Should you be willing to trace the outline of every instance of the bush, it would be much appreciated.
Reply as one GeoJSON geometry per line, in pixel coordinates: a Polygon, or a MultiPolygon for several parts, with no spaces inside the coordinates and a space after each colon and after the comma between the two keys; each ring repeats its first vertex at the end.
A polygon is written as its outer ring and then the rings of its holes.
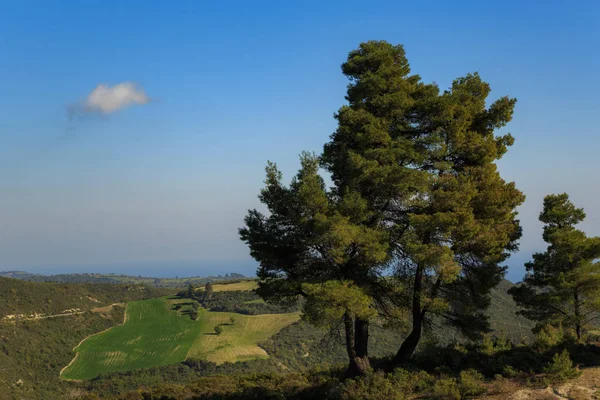
{"type": "Polygon", "coordinates": [[[382,372],[370,373],[364,377],[348,380],[341,385],[340,393],[333,397],[347,400],[359,399],[364,400],[402,400],[406,399],[406,393],[398,389],[382,372]]]}
{"type": "Polygon", "coordinates": [[[550,362],[546,368],[544,368],[544,372],[549,380],[554,383],[560,382],[577,377],[581,374],[580,370],[575,366],[574,366],[572,361],[567,350],[566,349],[559,353],[554,355],[551,364],[550,362]]]}
{"type": "Polygon", "coordinates": [[[459,388],[462,396],[477,396],[483,394],[488,390],[484,384],[484,379],[483,375],[475,370],[470,369],[470,370],[461,371],[460,376],[459,388]]]}
{"type": "Polygon", "coordinates": [[[401,368],[396,368],[387,378],[401,391],[405,393],[421,392],[430,390],[433,386],[435,382],[435,378],[426,372],[425,371],[411,372],[401,368]]]}
{"type": "Polygon", "coordinates": [[[198,316],[198,312],[195,310],[194,310],[190,312],[190,316],[192,319],[193,320],[197,320],[198,316]]]}
{"type": "Polygon", "coordinates": [[[557,327],[550,325],[545,325],[536,329],[536,334],[534,343],[534,347],[540,350],[546,350],[563,342],[565,338],[564,332],[561,326],[557,327]]]}
{"type": "Polygon", "coordinates": [[[220,335],[222,332],[222,327],[219,325],[218,325],[214,327],[214,331],[216,335],[220,335]]]}
{"type": "Polygon", "coordinates": [[[479,349],[484,355],[491,356],[495,355],[497,353],[510,350],[512,348],[512,344],[505,335],[498,336],[494,337],[490,334],[484,335],[484,337],[479,347],[479,349]]]}
{"type": "Polygon", "coordinates": [[[432,398],[440,400],[461,400],[461,395],[459,387],[455,378],[444,378],[436,381],[433,388],[432,398]]]}

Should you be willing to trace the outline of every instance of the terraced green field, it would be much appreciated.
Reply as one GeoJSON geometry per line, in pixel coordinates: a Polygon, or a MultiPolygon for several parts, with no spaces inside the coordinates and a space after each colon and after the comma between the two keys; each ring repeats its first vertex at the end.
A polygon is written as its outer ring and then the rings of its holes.
{"type": "Polygon", "coordinates": [[[178,312],[172,309],[172,305],[165,297],[128,303],[124,324],[89,337],[76,348],[76,357],[61,373],[61,377],[75,380],[90,379],[102,373],[129,370],[177,363],[185,360],[189,349],[196,339],[202,327],[201,321],[194,321],[186,315],[182,315],[178,312]]]}
{"type": "Polygon", "coordinates": [[[209,360],[217,363],[241,361],[268,357],[267,353],[257,345],[288,325],[299,319],[299,313],[283,314],[248,315],[223,312],[212,312],[200,308],[198,320],[194,321],[185,312],[189,307],[189,300],[178,300],[165,297],[128,303],[124,324],[88,337],[75,348],[76,356],[60,373],[63,379],[82,380],[89,379],[103,373],[122,371],[179,363],[189,357],[209,360]],[[222,332],[219,336],[214,333],[214,327],[221,325],[222,332]],[[183,307],[180,311],[174,309],[175,303],[182,303],[183,307]]]}

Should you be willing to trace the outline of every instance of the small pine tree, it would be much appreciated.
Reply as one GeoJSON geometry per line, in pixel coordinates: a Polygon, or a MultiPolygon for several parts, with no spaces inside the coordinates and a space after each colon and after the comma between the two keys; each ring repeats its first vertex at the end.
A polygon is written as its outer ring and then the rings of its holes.
{"type": "Polygon", "coordinates": [[[521,314],[531,319],[539,322],[539,326],[550,324],[555,326],[560,325],[573,330],[579,342],[583,338],[583,329],[599,317],[600,308],[600,263],[596,261],[600,256],[600,237],[589,237],[582,231],[574,227],[586,218],[583,209],[577,208],[570,202],[567,193],[555,195],[549,195],[544,198],[544,207],[538,219],[544,223],[543,240],[549,244],[546,252],[533,254],[533,261],[526,264],[527,274],[522,285],[511,288],[510,292],[518,305],[522,308],[521,314]]]}
{"type": "Polygon", "coordinates": [[[203,302],[205,306],[211,301],[213,294],[213,286],[211,282],[207,282],[205,286],[204,293],[203,302]]]}
{"type": "Polygon", "coordinates": [[[565,348],[562,353],[558,353],[553,356],[552,362],[548,364],[544,371],[551,382],[559,382],[574,378],[581,374],[580,370],[575,366],[574,366],[572,361],[567,350],[565,348]]]}
{"type": "Polygon", "coordinates": [[[195,290],[192,284],[190,283],[188,286],[186,293],[186,297],[192,299],[195,297],[195,290]]]}

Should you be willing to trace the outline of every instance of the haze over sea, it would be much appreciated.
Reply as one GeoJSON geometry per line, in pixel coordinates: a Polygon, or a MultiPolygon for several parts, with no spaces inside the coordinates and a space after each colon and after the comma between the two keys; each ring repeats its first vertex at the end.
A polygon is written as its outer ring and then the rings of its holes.
{"type": "Polygon", "coordinates": [[[343,103],[347,83],[339,66],[360,42],[372,39],[404,44],[413,72],[420,74],[425,82],[436,81],[443,91],[455,78],[476,70],[492,87],[491,100],[507,94],[518,99],[514,120],[507,127],[517,141],[499,165],[503,178],[514,182],[528,196],[519,216],[524,230],[520,252],[509,259],[508,279],[519,282],[532,252],[544,249],[537,217],[545,194],[568,192],[576,205],[585,208],[588,216],[582,227],[590,235],[600,235],[598,155],[600,151],[597,118],[600,107],[600,78],[600,3],[587,0],[572,8],[568,2],[472,1],[434,3],[385,1],[364,8],[364,2],[177,2],[66,2],[20,1],[3,3],[0,12],[0,186],[0,270],[23,270],[34,273],[96,272],[162,276],[208,275],[234,272],[253,275],[257,266],[236,234],[248,209],[260,206],[257,195],[263,184],[265,161],[276,160],[288,181],[299,166],[297,154],[304,150],[319,152],[337,125],[332,115],[343,103]]]}

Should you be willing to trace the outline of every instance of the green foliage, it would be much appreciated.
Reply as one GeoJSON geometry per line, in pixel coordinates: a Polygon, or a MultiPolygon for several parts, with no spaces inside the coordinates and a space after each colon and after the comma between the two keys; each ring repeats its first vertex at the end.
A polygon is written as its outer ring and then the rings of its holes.
{"type": "Polygon", "coordinates": [[[547,324],[548,325],[538,326],[536,330],[537,330],[535,337],[534,345],[535,347],[545,351],[564,342],[565,337],[562,325],[554,326],[547,324]]]}
{"type": "Polygon", "coordinates": [[[511,349],[512,345],[505,335],[495,336],[491,334],[485,334],[479,348],[482,353],[486,355],[491,356],[499,352],[503,352],[511,349]]]}
{"type": "Polygon", "coordinates": [[[220,335],[221,334],[223,329],[222,328],[220,325],[218,325],[214,327],[214,331],[216,335],[220,335]]]}
{"type": "Polygon", "coordinates": [[[460,372],[459,383],[459,389],[462,397],[477,396],[484,394],[488,390],[484,384],[484,378],[482,374],[475,370],[469,369],[460,372]]]}
{"type": "Polygon", "coordinates": [[[73,359],[73,348],[86,337],[122,323],[124,314],[124,307],[119,303],[166,294],[164,290],[142,287],[137,285],[40,283],[28,282],[21,280],[0,278],[0,316],[4,317],[8,314],[47,314],[60,316],[29,320],[21,319],[8,321],[0,319],[0,388],[0,399],[46,399],[63,398],[70,388],[70,384],[59,379],[59,371],[73,359]],[[81,314],[60,315],[66,309],[81,309],[81,314]],[[105,307],[115,303],[113,307],[105,307]]]}
{"type": "Polygon", "coordinates": [[[213,286],[211,282],[207,282],[205,286],[203,294],[203,303],[204,307],[208,307],[208,306],[212,299],[213,295],[213,286]]]}
{"type": "Polygon", "coordinates": [[[378,373],[370,372],[364,377],[348,380],[342,384],[339,390],[339,398],[345,400],[361,399],[368,400],[403,400],[408,398],[405,392],[398,390],[398,387],[394,385],[394,381],[387,379],[383,373],[379,372],[378,373]]]}
{"type": "Polygon", "coordinates": [[[120,302],[155,297],[172,293],[171,290],[151,288],[146,286],[129,284],[123,285],[101,283],[97,284],[45,283],[37,283],[14,279],[0,278],[0,316],[13,315],[24,318],[33,316],[31,314],[46,315],[62,314],[67,310],[78,309],[82,311],[89,310],[104,305],[120,302]]]}
{"type": "Polygon", "coordinates": [[[348,281],[328,281],[321,284],[303,284],[302,287],[307,299],[304,310],[304,317],[309,321],[318,325],[333,326],[340,322],[345,313],[350,313],[356,317],[366,320],[373,318],[376,314],[371,298],[365,294],[361,288],[348,281]]]}
{"type": "Polygon", "coordinates": [[[516,100],[503,97],[486,108],[486,100],[491,88],[475,73],[455,80],[449,90],[441,93],[436,85],[421,83],[419,75],[412,75],[402,46],[394,46],[382,41],[370,41],[351,52],[342,70],[350,79],[347,98],[350,103],[337,113],[338,128],[324,148],[323,165],[332,175],[339,196],[353,196],[372,216],[358,224],[369,226],[386,226],[397,267],[396,275],[402,287],[410,290],[404,302],[409,304],[413,319],[413,331],[403,347],[405,357],[409,356],[417,345],[423,326],[428,326],[427,315],[444,314],[443,321],[458,328],[471,337],[489,328],[483,310],[489,305],[489,292],[501,279],[505,269],[499,265],[515,247],[520,234],[515,208],[523,202],[524,196],[512,184],[502,181],[494,162],[501,158],[513,141],[511,135],[495,136],[494,131],[509,123],[516,100]]]}
{"type": "Polygon", "coordinates": [[[567,193],[557,195],[549,195],[544,198],[544,207],[539,218],[544,224],[543,239],[549,244],[546,252],[533,254],[533,261],[526,264],[527,274],[522,284],[511,290],[516,302],[522,309],[521,313],[534,321],[538,321],[540,326],[547,325],[561,325],[575,333],[577,340],[582,340],[585,330],[600,314],[600,263],[596,261],[600,256],[600,237],[588,238],[584,232],[574,227],[586,217],[583,209],[577,208],[570,202],[567,193]]]}
{"type": "Polygon", "coordinates": [[[260,297],[253,291],[225,291],[221,292],[214,292],[208,307],[211,311],[226,312],[233,312],[248,315],[273,314],[284,314],[299,311],[300,307],[299,302],[290,302],[283,304],[273,304],[260,301],[260,297]]]}
{"type": "MultiPolygon", "coordinates": [[[[266,185],[259,198],[268,208],[269,216],[252,209],[247,215],[241,237],[250,247],[251,254],[259,263],[260,293],[264,298],[283,299],[307,294],[303,286],[335,281],[357,287],[391,320],[402,319],[408,313],[412,314],[412,331],[398,352],[400,362],[411,356],[418,344],[423,327],[429,327],[435,315],[441,316],[439,321],[453,326],[472,338],[490,329],[485,312],[491,289],[499,283],[504,273],[501,263],[515,250],[521,233],[515,210],[524,200],[522,193],[501,178],[495,164],[513,143],[511,135],[496,136],[495,131],[508,123],[512,117],[515,100],[504,96],[486,107],[490,87],[475,73],[456,79],[449,90],[441,93],[436,85],[423,83],[418,75],[412,75],[403,47],[380,41],[369,41],[350,53],[341,70],[350,80],[346,98],[349,104],[340,108],[336,116],[338,127],[324,147],[322,157],[302,153],[301,168],[288,187],[282,183],[282,176],[274,163],[268,163],[266,185]],[[321,165],[331,176],[334,186],[328,191],[318,170],[321,165]],[[382,278],[382,272],[394,265],[395,278],[382,278]]],[[[347,312],[344,319],[350,359],[356,355],[365,357],[369,319],[357,317],[351,322],[347,312]]],[[[315,296],[305,304],[322,317],[339,316],[342,308],[315,305],[326,296],[315,296]]]]}
{"type": "Polygon", "coordinates": [[[440,400],[461,400],[461,395],[459,386],[455,378],[443,378],[436,381],[433,387],[432,398],[440,400]]]}
{"type": "Polygon", "coordinates": [[[577,377],[581,374],[580,370],[574,365],[569,355],[569,353],[565,348],[561,353],[557,353],[553,356],[552,361],[544,368],[544,372],[549,380],[554,383],[560,382],[577,377]]]}

